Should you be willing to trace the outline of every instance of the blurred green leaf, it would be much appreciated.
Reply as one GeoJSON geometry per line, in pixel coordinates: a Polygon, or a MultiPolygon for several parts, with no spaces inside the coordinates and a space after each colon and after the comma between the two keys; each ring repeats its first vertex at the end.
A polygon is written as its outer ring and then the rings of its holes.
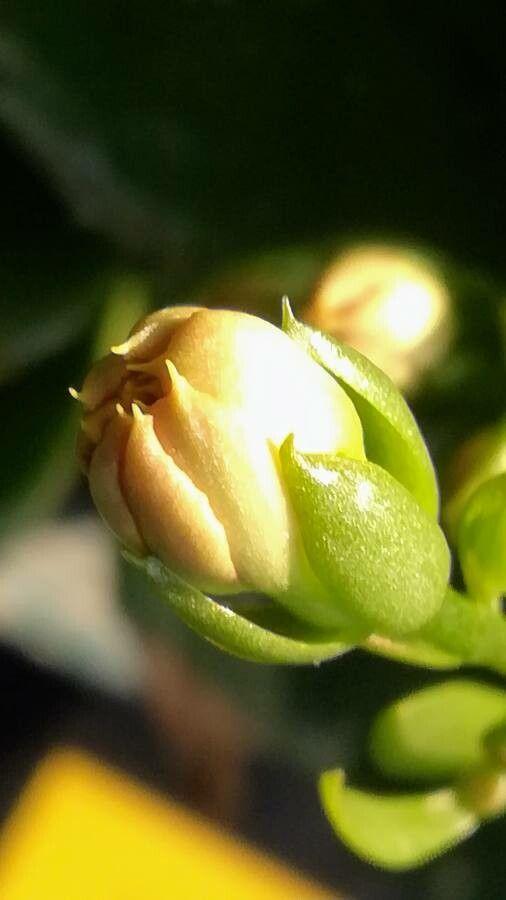
{"type": "Polygon", "coordinates": [[[2,329],[0,335],[0,385],[19,375],[30,365],[34,365],[59,354],[80,335],[83,341],[99,312],[103,283],[103,274],[99,270],[98,260],[86,254],[77,255],[71,262],[53,249],[39,248],[35,251],[27,245],[22,252],[5,254],[0,261],[0,278],[2,286],[2,329]]]}
{"type": "Polygon", "coordinates": [[[320,793],[322,805],[331,825],[339,838],[356,853],[367,861],[382,868],[398,871],[419,866],[470,836],[479,824],[477,817],[460,804],[454,790],[446,789],[433,792],[408,795],[379,795],[347,787],[344,781],[344,773],[338,769],[324,773],[320,780],[320,793]]]}
{"type": "Polygon", "coordinates": [[[125,558],[135,566],[144,571],[157,590],[158,596],[150,595],[137,605],[135,596],[129,599],[128,611],[136,618],[147,620],[156,625],[158,631],[163,633],[168,608],[175,612],[187,625],[216,646],[243,659],[270,664],[316,664],[324,660],[334,658],[352,649],[342,641],[318,640],[309,631],[307,639],[295,638],[274,632],[251,621],[230,608],[221,605],[187,584],[163,566],[160,561],[152,557],[140,559],[125,552],[125,558]]]}
{"type": "MultiPolygon", "coordinates": [[[[141,279],[102,272],[101,276],[81,282],[77,272],[72,295],[78,297],[83,308],[87,305],[95,312],[86,326],[71,328],[62,348],[36,361],[25,359],[22,367],[9,372],[9,378],[0,388],[0,399],[9,427],[4,436],[0,452],[0,533],[53,512],[66,496],[76,476],[76,466],[74,450],[79,412],[77,405],[68,395],[68,386],[79,384],[91,359],[104,353],[111,342],[120,338],[146,310],[149,300],[147,284],[141,279]]],[[[18,339],[23,343],[23,331],[20,324],[18,339]]],[[[10,296],[9,305],[16,306],[10,296]]]]}
{"type": "Polygon", "coordinates": [[[81,335],[62,352],[19,375],[0,390],[3,413],[10,425],[3,437],[0,453],[0,533],[27,520],[32,520],[51,511],[62,499],[71,482],[75,468],[73,449],[77,419],[77,411],[67,392],[68,379],[80,377],[89,355],[92,336],[88,331],[87,342],[81,335]]]}
{"type": "Polygon", "coordinates": [[[452,680],[416,692],[382,710],[372,726],[369,744],[371,757],[380,770],[389,777],[413,781],[453,780],[481,764],[484,759],[483,739],[489,730],[506,718],[506,692],[486,685],[464,680],[452,680]]]}
{"type": "Polygon", "coordinates": [[[412,414],[402,396],[387,376],[359,352],[297,321],[292,313],[286,297],[283,306],[283,329],[294,340],[301,344],[310,355],[337,379],[347,391],[354,403],[360,416],[364,432],[366,452],[368,459],[385,469],[410,491],[427,513],[432,516],[438,516],[438,490],[435,474],[427,448],[412,414]]]}
{"type": "Polygon", "coordinates": [[[471,496],[463,510],[458,527],[458,551],[465,580],[470,593],[479,599],[494,601],[506,592],[506,471],[480,485],[471,496]]]}
{"type": "Polygon", "coordinates": [[[295,450],[292,439],[287,439],[280,451],[281,462],[300,525],[303,541],[310,561],[319,578],[334,592],[336,605],[369,627],[371,631],[390,636],[416,631],[436,613],[442,601],[449,574],[449,552],[442,533],[436,523],[421,509],[408,491],[387,472],[372,463],[353,460],[337,455],[302,454],[295,450]]]}

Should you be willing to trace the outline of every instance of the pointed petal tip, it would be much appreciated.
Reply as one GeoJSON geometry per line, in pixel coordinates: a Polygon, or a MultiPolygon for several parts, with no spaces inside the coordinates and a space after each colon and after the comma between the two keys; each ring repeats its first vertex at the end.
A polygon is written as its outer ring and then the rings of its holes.
{"type": "Polygon", "coordinates": [[[284,294],[281,301],[282,307],[282,329],[286,331],[290,323],[294,321],[295,317],[292,310],[290,301],[288,295],[284,294]]]}
{"type": "Polygon", "coordinates": [[[281,444],[279,448],[280,459],[289,459],[293,457],[296,453],[295,444],[295,436],[293,432],[290,432],[285,438],[281,444]]]}
{"type": "Polygon", "coordinates": [[[129,338],[128,340],[120,344],[111,346],[110,351],[113,355],[122,357],[126,355],[128,352],[130,340],[129,338]]]}
{"type": "Polygon", "coordinates": [[[133,418],[135,423],[141,423],[145,417],[145,413],[141,408],[138,402],[132,402],[132,412],[133,418]]]}
{"type": "Polygon", "coordinates": [[[188,382],[179,372],[175,365],[168,357],[165,361],[165,366],[169,381],[169,385],[176,394],[180,394],[185,387],[188,387],[188,382]]]}
{"type": "Polygon", "coordinates": [[[165,361],[165,365],[171,381],[177,381],[180,377],[179,373],[174,363],[168,357],[165,361]]]}

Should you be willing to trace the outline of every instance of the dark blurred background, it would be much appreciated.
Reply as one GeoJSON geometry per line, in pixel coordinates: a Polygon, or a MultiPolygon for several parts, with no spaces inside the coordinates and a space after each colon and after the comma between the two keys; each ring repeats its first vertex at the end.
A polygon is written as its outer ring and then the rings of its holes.
{"type": "MultiPolygon", "coordinates": [[[[5,817],[46,748],[63,743],[86,748],[125,772],[195,807],[322,881],[355,897],[499,898],[505,894],[504,822],[492,823],[455,852],[408,876],[385,875],[352,857],[335,841],[319,810],[314,783],[322,767],[343,764],[354,778],[375,783],[364,756],[368,723],[383,704],[440,676],[356,653],[317,669],[269,670],[226,658],[175,624],[170,640],[139,633],[120,612],[121,597],[148,588],[117,561],[116,549],[95,519],[75,469],[72,449],[77,415],[66,386],[79,385],[86,367],[150,308],[189,300],[250,310],[279,322],[280,296],[288,292],[297,311],[311,310],[332,268],[351,248],[381,247],[420,264],[444,293],[443,337],[434,353],[411,345],[414,375],[404,384],[435,456],[444,486],[453,455],[464,439],[504,415],[504,357],[506,264],[504,15],[502,5],[410,4],[398,2],[241,2],[234,0],[38,2],[4,0],[0,17],[0,168],[2,183],[0,274],[0,394],[3,425],[0,446],[0,809],[5,817]]],[[[374,330],[355,343],[367,351],[383,340],[374,330]]],[[[354,326],[337,324],[353,343],[354,326]]]]}

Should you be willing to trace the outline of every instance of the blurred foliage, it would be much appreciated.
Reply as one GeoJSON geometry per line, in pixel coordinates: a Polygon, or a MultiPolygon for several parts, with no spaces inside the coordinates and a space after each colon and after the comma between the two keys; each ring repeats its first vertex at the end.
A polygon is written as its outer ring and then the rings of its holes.
{"type": "Polygon", "coordinates": [[[402,782],[441,782],[453,780],[463,773],[471,771],[480,763],[483,755],[483,740],[489,730],[506,718],[506,692],[490,686],[461,679],[453,679],[425,689],[403,699],[382,710],[373,723],[369,740],[369,752],[376,767],[388,778],[402,782]],[[423,721],[423,728],[418,727],[423,721]]]}
{"type": "Polygon", "coordinates": [[[331,824],[340,838],[355,852],[367,861],[386,869],[400,871],[421,865],[440,853],[454,846],[474,832],[479,823],[477,817],[460,802],[456,790],[443,789],[429,793],[417,793],[398,795],[379,795],[345,786],[343,771],[325,772],[320,781],[322,803],[331,824]]]}
{"type": "Polygon", "coordinates": [[[336,832],[349,847],[370,862],[388,869],[401,870],[422,864],[443,851],[455,846],[475,831],[482,821],[503,813],[506,808],[506,771],[504,767],[504,725],[506,710],[506,692],[469,681],[455,680],[442,683],[412,694],[384,709],[374,721],[369,740],[369,751],[374,764],[387,778],[409,787],[414,783],[451,782],[435,791],[378,793],[347,787],[343,771],[328,771],[320,778],[320,791],[323,807],[336,832]]]}

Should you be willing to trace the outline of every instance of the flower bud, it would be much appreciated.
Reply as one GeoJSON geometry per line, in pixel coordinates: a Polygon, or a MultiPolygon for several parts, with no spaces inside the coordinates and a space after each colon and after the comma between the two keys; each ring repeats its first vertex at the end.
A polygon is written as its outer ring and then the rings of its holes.
{"type": "Polygon", "coordinates": [[[402,389],[415,388],[424,373],[441,360],[447,350],[451,334],[450,298],[442,280],[430,265],[412,252],[384,245],[365,245],[353,248],[341,254],[324,273],[307,308],[301,314],[304,320],[354,347],[374,362],[402,389]]]}
{"type": "Polygon", "coordinates": [[[128,339],[92,368],[80,392],[74,392],[84,407],[78,451],[98,511],[128,550],[139,556],[155,555],[171,570],[197,588],[215,594],[233,594],[254,590],[279,599],[300,617],[320,626],[339,625],[344,619],[339,606],[312,569],[305,552],[298,523],[283,476],[278,450],[290,434],[300,452],[341,454],[354,460],[365,460],[361,422],[353,403],[339,383],[282,331],[260,319],[243,313],[190,307],[177,307],[160,310],[138,323],[128,339]]]}

